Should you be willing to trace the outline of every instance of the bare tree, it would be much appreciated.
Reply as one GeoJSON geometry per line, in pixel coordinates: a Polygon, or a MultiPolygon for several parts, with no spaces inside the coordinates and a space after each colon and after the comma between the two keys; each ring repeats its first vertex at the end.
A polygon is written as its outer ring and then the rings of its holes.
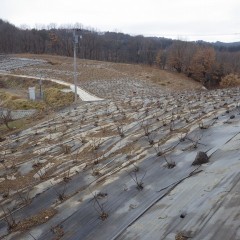
{"type": "Polygon", "coordinates": [[[11,130],[11,126],[10,128],[9,123],[13,120],[12,117],[12,113],[10,109],[6,109],[8,110],[1,110],[0,113],[0,123],[1,123],[5,124],[8,129],[11,130]]]}
{"type": "Polygon", "coordinates": [[[100,199],[102,199],[106,198],[108,194],[106,193],[101,193],[101,192],[97,194],[98,193],[92,193],[90,189],[89,190],[93,196],[94,204],[93,203],[94,208],[99,215],[99,216],[101,219],[103,221],[108,218],[108,214],[105,210],[104,207],[105,202],[106,204],[106,200],[104,203],[100,203],[100,199]]]}
{"type": "Polygon", "coordinates": [[[138,175],[139,173],[139,166],[137,169],[136,167],[132,173],[128,173],[127,171],[128,174],[136,184],[136,188],[140,191],[143,190],[144,186],[143,187],[143,183],[144,185],[143,180],[146,174],[146,170],[144,173],[142,177],[140,179],[138,175]]]}
{"type": "Polygon", "coordinates": [[[176,72],[181,73],[184,69],[184,61],[183,63],[186,47],[186,43],[178,40],[179,41],[174,42],[169,49],[169,53],[167,61],[168,66],[172,69],[178,71],[176,72]]]}
{"type": "Polygon", "coordinates": [[[64,181],[64,185],[62,189],[60,191],[53,187],[55,186],[53,184],[50,180],[51,185],[52,185],[55,192],[59,200],[59,201],[63,202],[66,198],[67,197],[66,193],[67,187],[67,183],[68,182],[64,181]]]}
{"type": "Polygon", "coordinates": [[[157,52],[156,59],[156,65],[162,69],[164,70],[166,66],[167,58],[167,51],[162,49],[161,49],[157,52]]]}
{"type": "Polygon", "coordinates": [[[11,230],[17,226],[17,223],[13,215],[11,210],[8,208],[7,207],[7,211],[4,209],[2,205],[1,206],[2,210],[4,214],[3,217],[3,218],[7,224],[8,226],[8,230],[11,230]]]}

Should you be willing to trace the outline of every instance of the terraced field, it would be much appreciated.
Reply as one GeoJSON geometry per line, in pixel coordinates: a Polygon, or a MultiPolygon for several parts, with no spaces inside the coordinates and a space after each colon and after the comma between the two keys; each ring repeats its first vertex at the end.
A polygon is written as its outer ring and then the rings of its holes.
{"type": "Polygon", "coordinates": [[[9,56],[10,55],[0,55],[0,71],[10,71],[15,69],[19,69],[27,66],[38,65],[46,63],[46,61],[38,59],[21,58],[9,56]]]}
{"type": "MultiPolygon", "coordinates": [[[[141,65],[128,64],[105,62],[81,59],[77,59],[77,82],[78,86],[101,98],[113,100],[114,99],[118,100],[137,95],[138,96],[145,97],[158,96],[165,92],[173,91],[194,90],[202,88],[201,84],[180,74],[177,74],[165,71],[152,67],[141,65]]],[[[69,57],[42,55],[21,54],[13,57],[33,60],[32,64],[27,66],[8,69],[11,73],[45,78],[49,78],[58,80],[62,80],[69,83],[73,83],[73,59],[69,57]],[[42,61],[42,64],[33,65],[34,61],[42,61]]]]}
{"type": "Polygon", "coordinates": [[[240,126],[239,89],[232,89],[209,91],[193,91],[178,93],[159,92],[157,96],[148,97],[136,96],[125,96],[118,100],[108,100],[82,104],[76,107],[64,110],[43,122],[2,140],[0,148],[1,160],[0,177],[1,206],[0,235],[1,239],[104,239],[195,239],[199,240],[240,239],[239,203],[240,199],[240,159],[239,154],[240,126]],[[206,152],[209,161],[202,164],[192,165],[199,151],[206,152]]]}

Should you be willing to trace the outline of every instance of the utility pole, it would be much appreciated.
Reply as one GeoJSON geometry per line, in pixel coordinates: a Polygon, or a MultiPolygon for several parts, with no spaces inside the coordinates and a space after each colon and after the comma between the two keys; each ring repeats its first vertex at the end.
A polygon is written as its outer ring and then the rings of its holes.
{"type": "Polygon", "coordinates": [[[42,86],[42,76],[40,76],[39,83],[39,91],[40,99],[42,100],[43,99],[42,86]]]}
{"type": "Polygon", "coordinates": [[[38,81],[39,87],[39,96],[37,93],[37,99],[38,99],[42,100],[43,98],[43,93],[42,78],[42,74],[38,74],[37,76],[39,79],[39,83],[38,81]]]}
{"type": "Polygon", "coordinates": [[[73,37],[74,53],[74,84],[75,100],[75,104],[77,101],[77,69],[76,56],[76,52],[79,38],[82,38],[82,36],[77,34],[76,31],[78,31],[81,29],[73,29],[73,37]]]}
{"type": "Polygon", "coordinates": [[[74,90],[75,94],[75,104],[77,100],[77,73],[76,58],[76,51],[78,40],[78,36],[76,34],[76,29],[74,29],[73,32],[73,36],[74,52],[74,80],[75,92],[74,90]]]}

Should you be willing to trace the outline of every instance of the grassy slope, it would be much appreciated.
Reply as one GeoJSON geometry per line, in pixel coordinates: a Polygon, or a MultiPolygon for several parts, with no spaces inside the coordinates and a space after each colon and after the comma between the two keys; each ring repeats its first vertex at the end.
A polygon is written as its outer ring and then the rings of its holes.
{"type": "MultiPolygon", "coordinates": [[[[172,91],[186,90],[200,88],[201,86],[199,83],[189,78],[182,74],[174,73],[148,66],[144,65],[129,64],[121,63],[103,62],[99,61],[78,59],[77,61],[78,65],[78,70],[79,74],[78,81],[81,82],[88,82],[92,80],[112,80],[122,78],[134,78],[156,84],[165,90],[174,90],[172,91]]],[[[46,55],[18,54],[14,56],[20,57],[33,58],[46,60],[49,64],[44,65],[40,66],[31,66],[31,70],[26,68],[16,71],[16,73],[22,73],[22,74],[30,72],[34,69],[38,69],[42,73],[52,77],[64,80],[71,82],[73,81],[73,59],[69,57],[46,55]]]]}
{"type": "MultiPolygon", "coordinates": [[[[44,101],[32,101],[28,99],[28,93],[27,89],[31,86],[31,87],[36,86],[36,92],[40,91],[39,90],[39,84],[37,80],[33,79],[24,79],[15,77],[7,76],[0,76],[0,107],[8,108],[14,110],[19,110],[36,109],[45,111],[50,108],[54,109],[71,104],[74,99],[74,95],[71,93],[64,93],[60,91],[64,86],[54,83],[47,81],[43,82],[42,86],[45,94],[44,101]]],[[[35,116],[34,119],[30,118],[25,118],[13,121],[8,124],[12,130],[10,132],[4,124],[0,124],[0,133],[2,134],[21,130],[31,125],[32,121],[36,121],[35,116]]],[[[44,118],[41,115],[40,118],[44,118]]]]}

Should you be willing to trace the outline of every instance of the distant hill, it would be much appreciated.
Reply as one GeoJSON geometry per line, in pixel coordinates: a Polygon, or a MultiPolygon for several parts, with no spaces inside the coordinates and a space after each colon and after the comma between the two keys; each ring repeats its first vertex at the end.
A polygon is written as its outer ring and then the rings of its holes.
{"type": "Polygon", "coordinates": [[[220,50],[237,51],[240,51],[240,42],[237,42],[227,43],[216,41],[218,42],[213,43],[214,47],[218,48],[220,50]]]}
{"type": "MultiPolygon", "coordinates": [[[[155,61],[157,54],[160,49],[164,50],[169,48],[174,43],[180,41],[161,37],[145,37],[141,35],[133,36],[127,34],[116,32],[98,32],[95,30],[81,28],[79,33],[82,37],[78,44],[78,57],[87,59],[116,62],[135,63],[139,63],[153,65],[155,61]]],[[[54,54],[68,56],[73,56],[73,37],[72,30],[68,28],[56,28],[53,26],[48,29],[22,29],[17,27],[10,23],[0,19],[0,53],[23,53],[46,54],[54,54]]],[[[217,50],[235,52],[240,50],[240,42],[232,43],[225,43],[221,42],[211,43],[199,40],[193,43],[200,45],[212,46],[217,50]]]]}
{"type": "MultiPolygon", "coordinates": [[[[190,42],[159,37],[145,37],[141,35],[134,36],[127,34],[116,32],[101,32],[91,29],[87,29],[79,26],[77,32],[79,39],[76,53],[78,58],[102,61],[122,63],[134,63],[155,66],[162,69],[166,69],[173,72],[184,73],[185,75],[198,81],[209,88],[217,86],[223,77],[230,73],[240,74],[240,42],[232,43],[225,43],[219,42],[211,43],[203,41],[190,42]]],[[[58,55],[72,57],[74,49],[73,42],[73,27],[69,26],[58,28],[54,25],[49,25],[48,29],[22,29],[0,19],[0,53],[22,53],[41,54],[58,55]]]]}
{"type": "Polygon", "coordinates": [[[209,45],[210,45],[214,47],[216,49],[222,51],[229,51],[233,52],[240,51],[240,41],[238,42],[231,42],[229,43],[217,41],[218,42],[208,42],[200,40],[195,42],[198,44],[209,45]]]}
{"type": "Polygon", "coordinates": [[[227,43],[218,41],[214,43],[212,43],[216,46],[231,47],[236,47],[240,46],[240,42],[235,42],[227,43]]]}

